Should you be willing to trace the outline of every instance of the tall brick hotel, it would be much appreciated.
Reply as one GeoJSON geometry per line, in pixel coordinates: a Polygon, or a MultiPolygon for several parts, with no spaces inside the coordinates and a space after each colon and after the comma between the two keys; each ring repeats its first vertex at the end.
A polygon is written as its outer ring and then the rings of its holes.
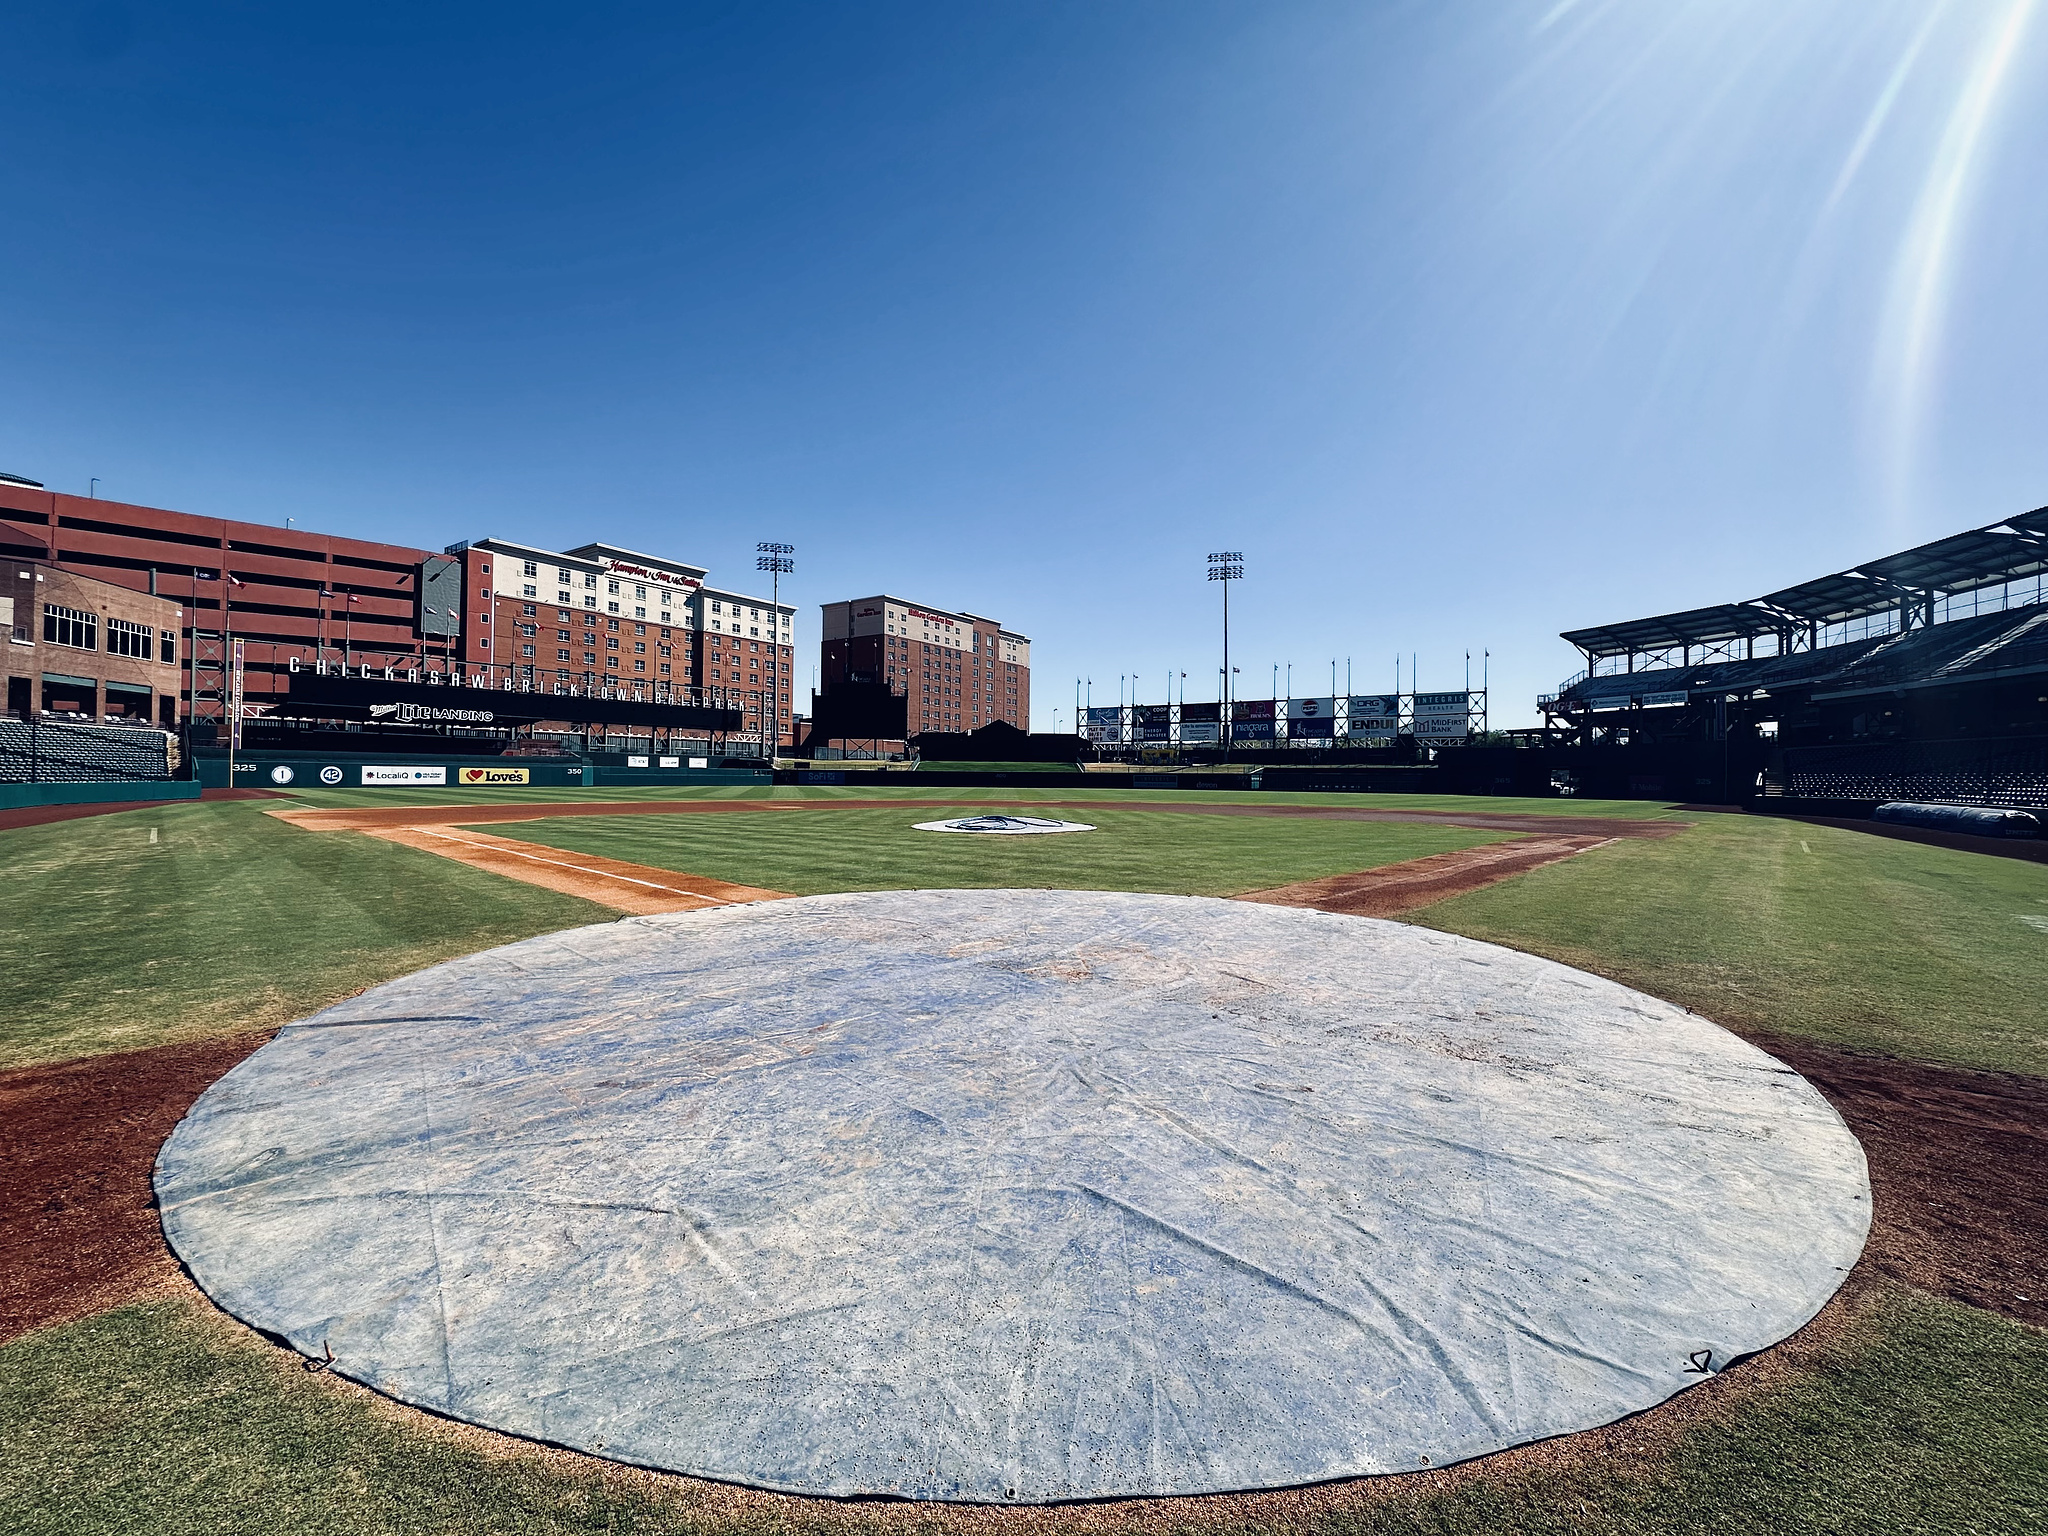
{"type": "Polygon", "coordinates": [[[823,605],[821,638],[821,682],[828,692],[841,683],[880,684],[904,698],[908,733],[967,732],[999,720],[1028,731],[1030,718],[1030,640],[991,619],[884,595],[823,605]]]}
{"type": "MultiPolygon", "coordinates": [[[[779,741],[791,740],[794,607],[709,584],[706,567],[595,542],[559,552],[486,537],[434,551],[62,494],[20,477],[0,476],[0,551],[13,618],[7,670],[9,711],[180,722],[224,718],[231,641],[243,643],[245,712],[261,716],[289,703],[296,674],[463,684],[577,698],[716,706],[745,719],[739,733],[759,741],[769,720],[779,741]]],[[[563,719],[576,719],[579,706],[564,702],[563,719]]]]}

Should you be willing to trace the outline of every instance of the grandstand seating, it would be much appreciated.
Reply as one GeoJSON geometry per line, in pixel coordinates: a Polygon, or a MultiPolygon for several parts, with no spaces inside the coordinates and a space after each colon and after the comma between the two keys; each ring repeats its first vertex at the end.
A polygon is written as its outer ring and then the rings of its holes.
{"type": "Polygon", "coordinates": [[[161,781],[171,779],[178,765],[176,737],[162,730],[78,724],[41,718],[0,718],[0,783],[47,782],[161,781]]]}
{"type": "Polygon", "coordinates": [[[1824,746],[1788,750],[1785,755],[1785,793],[1792,797],[1849,801],[1902,800],[2032,810],[2048,807],[2048,740],[2036,737],[1996,741],[1972,740],[1824,746]]]}
{"type": "Polygon", "coordinates": [[[1859,640],[1817,650],[1676,668],[1582,677],[1559,691],[1560,703],[1685,690],[1708,692],[1766,690],[1831,681],[1896,636],[1859,640]]]}

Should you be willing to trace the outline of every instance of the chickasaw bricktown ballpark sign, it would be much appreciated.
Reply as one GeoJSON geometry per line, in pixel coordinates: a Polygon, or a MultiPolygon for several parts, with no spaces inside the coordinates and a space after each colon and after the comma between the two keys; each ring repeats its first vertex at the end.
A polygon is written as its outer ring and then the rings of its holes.
{"type": "Polygon", "coordinates": [[[743,729],[743,713],[738,707],[640,698],[501,689],[457,684],[438,685],[374,677],[357,677],[299,671],[289,674],[289,697],[277,707],[280,714],[327,716],[402,723],[519,726],[546,720],[594,724],[655,726],[673,729],[737,732],[743,729]]]}

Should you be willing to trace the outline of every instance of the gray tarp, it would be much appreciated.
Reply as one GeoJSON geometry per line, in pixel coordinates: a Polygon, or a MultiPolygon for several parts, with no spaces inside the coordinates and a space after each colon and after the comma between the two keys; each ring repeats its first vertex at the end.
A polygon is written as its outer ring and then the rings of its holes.
{"type": "Polygon", "coordinates": [[[1862,1151],[1824,1100],[1788,1068],[1698,1017],[1608,982],[1515,952],[1387,922],[1215,900],[1099,893],[940,891],[820,897],[618,922],[527,941],[415,974],[291,1026],[206,1093],[161,1152],[156,1182],[171,1243],[227,1310],[393,1396],[463,1419],[625,1460],[796,1492],[1024,1501],[1264,1487],[1441,1464],[1642,1410],[1800,1326],[1832,1294],[1863,1245],[1870,1202],[1862,1151]]]}

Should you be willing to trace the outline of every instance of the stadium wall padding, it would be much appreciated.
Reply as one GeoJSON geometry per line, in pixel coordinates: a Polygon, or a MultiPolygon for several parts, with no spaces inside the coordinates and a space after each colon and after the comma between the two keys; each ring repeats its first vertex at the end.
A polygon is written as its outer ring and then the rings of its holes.
{"type": "Polygon", "coordinates": [[[0,784],[0,809],[56,805],[196,800],[202,791],[200,781],[132,781],[29,783],[0,784]]]}

